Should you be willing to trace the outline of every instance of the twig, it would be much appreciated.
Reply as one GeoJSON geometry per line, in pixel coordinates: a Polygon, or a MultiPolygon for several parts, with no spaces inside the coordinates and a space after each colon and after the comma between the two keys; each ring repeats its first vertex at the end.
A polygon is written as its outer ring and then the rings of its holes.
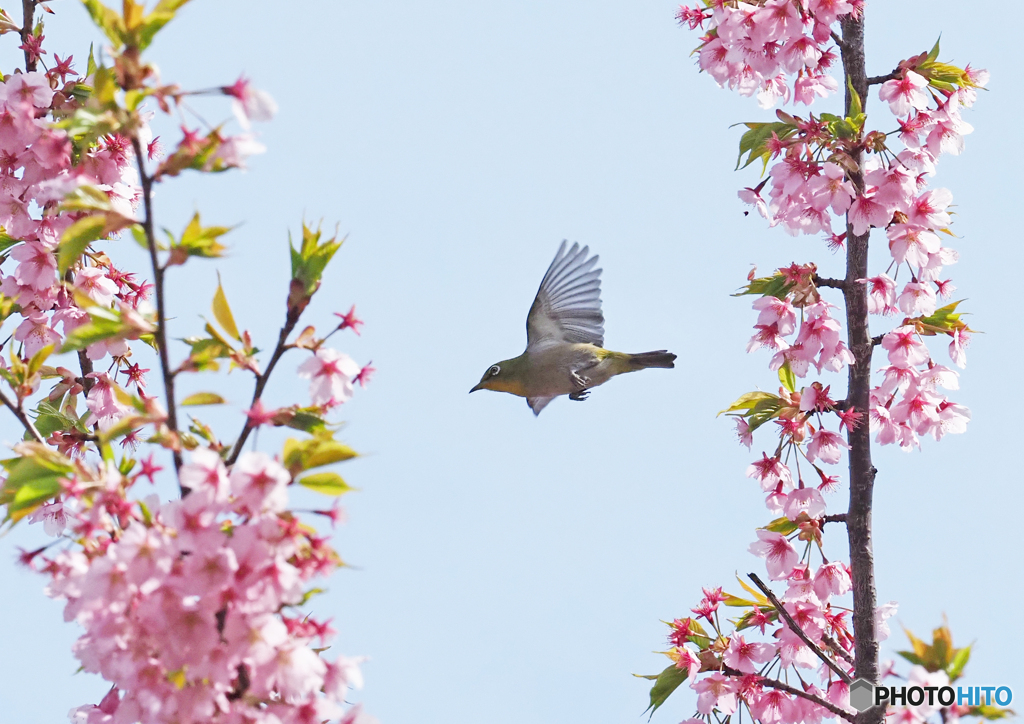
{"type": "MultiPolygon", "coordinates": [[[[79,380],[86,394],[90,392],[96,381],[88,376],[95,371],[92,361],[89,357],[86,349],[80,349],[77,354],[81,373],[79,380]]],[[[64,280],[68,285],[73,285],[74,281],[74,275],[69,268],[64,275],[64,280]]]]}
{"type": "Polygon", "coordinates": [[[852,683],[852,678],[821,650],[806,634],[795,621],[771,590],[753,573],[749,573],[748,576],[766,596],[778,612],[785,620],[791,630],[841,679],[847,684],[852,683]]]}
{"type": "Polygon", "coordinates": [[[164,268],[160,266],[157,254],[157,246],[153,228],[152,179],[147,173],[143,161],[144,156],[139,138],[132,136],[132,145],[136,158],[143,191],[145,214],[143,225],[154,277],[154,287],[158,319],[158,325],[155,335],[159,354],[167,407],[167,426],[176,439],[172,441],[172,454],[176,473],[180,472],[183,463],[177,422],[174,383],[174,375],[170,363],[166,329],[166,304],[164,292],[164,268]]]}
{"type": "Polygon", "coordinates": [[[814,284],[819,287],[825,287],[841,289],[845,289],[847,281],[839,279],[821,277],[817,275],[814,275],[813,280],[814,284]]]}
{"type": "Polygon", "coordinates": [[[884,335],[880,335],[871,338],[872,346],[878,346],[882,343],[884,335]]]}
{"type": "Polygon", "coordinates": [[[882,76],[867,77],[866,82],[868,86],[881,84],[891,80],[897,79],[901,77],[902,73],[901,69],[897,69],[887,74],[882,76]]]}
{"type": "Polygon", "coordinates": [[[45,444],[45,440],[20,405],[14,405],[9,398],[0,391],[0,402],[11,410],[14,415],[39,443],[45,444]]]}
{"type": "MultiPolygon", "coordinates": [[[[802,698],[826,709],[831,713],[848,721],[855,722],[854,716],[841,708],[822,698],[775,679],[764,677],[758,677],[758,683],[762,686],[775,689],[802,698]]],[[[747,675],[743,672],[724,665],[722,673],[741,678],[747,675]]]]}
{"type": "Polygon", "coordinates": [[[845,48],[846,44],[844,40],[834,31],[830,31],[831,38],[837,45],[841,50],[845,48]]]}
{"type": "Polygon", "coordinates": [[[830,649],[838,656],[842,658],[850,664],[854,663],[852,658],[846,650],[841,647],[838,642],[826,634],[822,634],[822,639],[830,649]]]}
{"type": "Polygon", "coordinates": [[[834,522],[838,522],[845,523],[847,519],[847,513],[839,513],[841,514],[826,515],[823,519],[824,523],[834,522]]]}
{"type": "MultiPolygon", "coordinates": [[[[301,309],[289,308],[285,323],[280,331],[276,347],[265,371],[256,376],[256,383],[250,408],[260,400],[269,378],[278,361],[289,348],[287,340],[297,323],[301,314],[301,309]]],[[[226,465],[232,465],[237,459],[249,435],[254,427],[248,416],[241,432],[226,461],[226,465]]]]}

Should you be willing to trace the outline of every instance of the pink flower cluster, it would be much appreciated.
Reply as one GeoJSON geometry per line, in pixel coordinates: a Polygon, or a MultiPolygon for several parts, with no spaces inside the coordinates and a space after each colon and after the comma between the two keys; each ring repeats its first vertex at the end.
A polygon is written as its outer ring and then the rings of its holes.
{"type": "Polygon", "coordinates": [[[756,2],[717,2],[706,8],[681,7],[677,15],[678,20],[693,29],[709,24],[699,49],[699,66],[721,86],[726,86],[748,96],[756,94],[760,105],[765,108],[772,107],[779,99],[811,105],[815,97],[824,97],[838,89],[838,82],[827,72],[838,56],[830,46],[832,41],[831,26],[839,17],[858,10],[862,0],[811,0],[803,4],[790,0],[765,0],[756,2]],[[789,76],[795,76],[791,87],[789,76]]]}
{"type": "Polygon", "coordinates": [[[73,648],[85,671],[100,674],[114,686],[101,704],[72,710],[71,719],[78,724],[207,724],[316,724],[341,717],[341,722],[370,722],[357,707],[343,708],[347,690],[361,682],[357,659],[325,660],[310,646],[315,639],[322,645],[334,632],[327,623],[297,610],[306,601],[306,583],[315,576],[328,574],[340,564],[324,538],[286,510],[291,475],[277,461],[262,453],[244,453],[230,471],[214,450],[196,449],[181,472],[181,483],[192,491],[182,499],[162,504],[153,496],[131,503],[124,494],[138,478],[156,471],[149,463],[136,476],[126,477],[111,465],[67,484],[63,513],[81,547],[64,551],[45,561],[43,570],[52,577],[47,594],[66,601],[65,619],[77,621],[86,631],[73,648]]]}
{"type": "MultiPolygon", "coordinates": [[[[139,199],[138,176],[131,164],[131,149],[124,137],[109,137],[85,153],[77,165],[72,165],[70,141],[65,131],[51,127],[44,117],[52,105],[64,97],[54,92],[46,75],[36,72],[10,75],[0,86],[0,223],[10,238],[23,242],[13,248],[9,256],[16,264],[11,273],[1,275],[0,292],[18,302],[23,320],[13,334],[29,357],[46,345],[59,345],[63,337],[56,329],[61,324],[65,335],[87,319],[59,280],[55,251],[64,232],[80,215],[59,212],[57,203],[78,186],[88,184],[106,193],[114,210],[130,218],[139,199]]],[[[106,263],[83,268],[76,277],[75,287],[100,305],[125,304],[134,309],[148,295],[149,287],[106,263]]],[[[122,340],[112,349],[100,342],[89,349],[90,358],[99,359],[108,353],[127,354],[127,347],[122,340]]]]}
{"type": "Polygon", "coordinates": [[[840,334],[842,328],[829,311],[836,306],[819,299],[811,303],[805,298],[801,300],[799,333],[797,322],[797,308],[794,304],[801,290],[809,281],[814,272],[814,267],[795,264],[778,270],[782,275],[793,281],[796,287],[782,298],[766,295],[758,298],[753,304],[758,313],[758,320],[754,327],[756,331],[745,350],[751,352],[762,347],[775,350],[768,367],[775,372],[786,363],[797,377],[806,377],[812,364],[819,373],[825,370],[839,372],[853,361],[853,354],[840,334]],[[793,342],[785,340],[796,332],[797,336],[793,342]]]}
{"type": "MultiPolygon", "coordinates": [[[[769,605],[752,604],[735,630],[726,636],[720,629],[718,610],[728,596],[719,589],[704,589],[704,597],[692,611],[694,618],[675,619],[670,625],[669,641],[671,648],[666,653],[678,668],[686,671],[689,685],[697,695],[697,711],[701,716],[729,716],[746,707],[753,720],[766,724],[796,722],[816,724],[835,715],[818,702],[824,702],[851,714],[848,685],[812,651],[781,616],[776,616],[769,605]],[[790,685],[807,696],[801,696],[773,686],[781,680],[785,681],[788,668],[790,685]],[[748,640],[753,631],[759,631],[765,640],[748,640]],[[769,668],[775,670],[770,678],[762,675],[769,668]],[[818,673],[816,681],[802,670],[818,673]],[[713,655],[716,668],[708,666],[713,655]]],[[[785,581],[788,589],[778,599],[799,628],[820,651],[829,651],[833,665],[849,675],[853,669],[853,638],[847,624],[845,606],[832,606],[832,599],[846,595],[851,589],[851,574],[845,562],[824,562],[812,571],[783,535],[762,530],[750,551],[766,559],[774,578],[785,581]]],[[[895,614],[895,605],[879,606],[875,618],[881,640],[889,635],[885,619],[895,614]]],[[[683,724],[703,723],[703,718],[691,718],[683,724]]]]}
{"type": "MultiPolygon", "coordinates": [[[[964,433],[970,418],[969,409],[948,399],[937,389],[958,390],[958,374],[947,367],[934,363],[916,328],[907,324],[890,332],[883,337],[881,345],[888,354],[889,365],[883,369],[884,377],[883,382],[871,390],[870,424],[879,444],[898,444],[906,450],[919,445],[918,435],[930,434],[937,440],[947,433],[964,433]]],[[[954,334],[954,346],[962,335],[958,330],[954,334]]]]}

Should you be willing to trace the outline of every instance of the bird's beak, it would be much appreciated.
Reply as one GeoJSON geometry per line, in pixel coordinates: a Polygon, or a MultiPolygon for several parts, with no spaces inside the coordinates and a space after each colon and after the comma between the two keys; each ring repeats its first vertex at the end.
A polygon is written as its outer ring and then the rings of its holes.
{"type": "Polygon", "coordinates": [[[472,393],[479,390],[484,389],[483,384],[482,382],[474,386],[469,392],[472,393]]]}

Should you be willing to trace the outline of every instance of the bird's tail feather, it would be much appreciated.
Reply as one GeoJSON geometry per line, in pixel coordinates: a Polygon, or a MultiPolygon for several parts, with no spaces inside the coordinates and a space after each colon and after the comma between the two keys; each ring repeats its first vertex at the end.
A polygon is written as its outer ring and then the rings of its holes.
{"type": "Polygon", "coordinates": [[[628,355],[628,361],[631,371],[649,368],[674,368],[674,362],[678,355],[663,350],[628,355]]]}

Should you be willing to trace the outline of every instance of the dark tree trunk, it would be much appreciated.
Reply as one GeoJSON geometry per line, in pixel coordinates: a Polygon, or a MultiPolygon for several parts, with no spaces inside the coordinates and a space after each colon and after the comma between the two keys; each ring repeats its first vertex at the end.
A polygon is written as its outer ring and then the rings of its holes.
{"type": "MultiPolygon", "coordinates": [[[[850,501],[847,519],[854,602],[853,622],[855,634],[855,677],[878,683],[878,642],[875,635],[874,614],[876,603],[871,532],[871,522],[873,487],[876,471],[872,464],[868,418],[871,365],[873,346],[868,324],[866,285],[855,282],[868,277],[868,245],[870,231],[856,236],[847,221],[847,270],[844,288],[849,346],[856,360],[849,368],[848,405],[863,414],[859,425],[849,432],[850,501]]],[[[846,109],[848,114],[851,106],[850,86],[866,105],[868,86],[865,64],[863,15],[856,19],[848,18],[842,21],[842,59],[845,77],[849,82],[846,92],[846,109]]],[[[884,708],[874,708],[859,714],[858,721],[862,724],[878,724],[883,720],[884,708]]],[[[859,191],[863,186],[858,173],[853,180],[859,191]]],[[[858,151],[856,158],[859,164],[864,153],[858,151]]]]}

